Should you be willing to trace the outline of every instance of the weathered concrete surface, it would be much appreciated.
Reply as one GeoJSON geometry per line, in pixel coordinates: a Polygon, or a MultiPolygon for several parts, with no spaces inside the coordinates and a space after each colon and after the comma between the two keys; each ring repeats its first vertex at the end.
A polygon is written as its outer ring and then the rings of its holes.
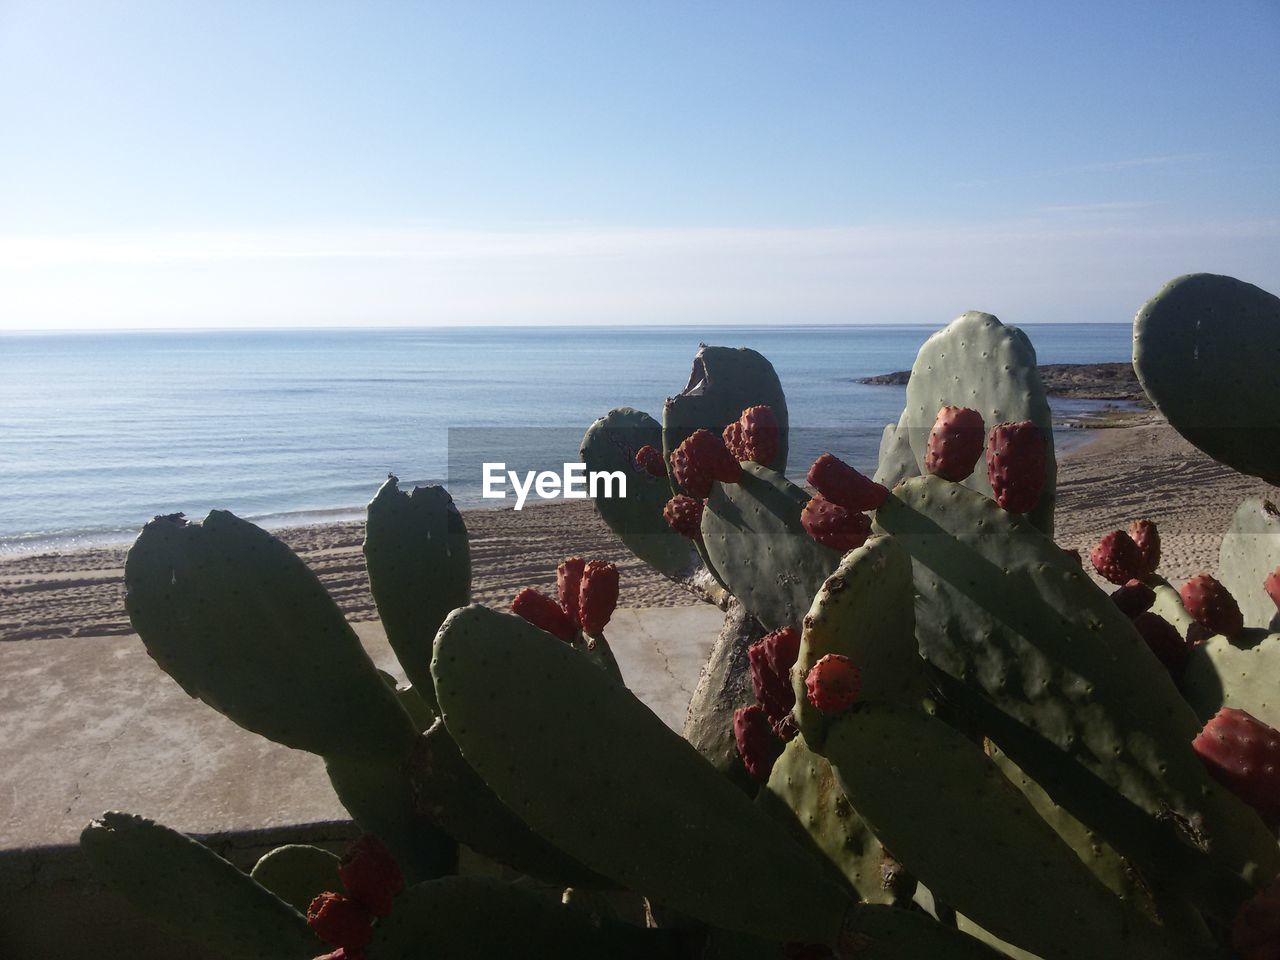
{"type": "MultiPolygon", "coordinates": [[[[320,842],[340,846],[353,834],[345,813],[334,797],[319,757],[285,748],[245,731],[184,692],[150,660],[138,639],[132,636],[18,642],[0,645],[0,890],[0,956],[87,956],[82,946],[116,944],[98,957],[153,944],[163,948],[166,936],[138,922],[128,909],[94,887],[75,848],[81,827],[105,810],[118,809],[142,814],[186,832],[206,836],[228,858],[247,867],[265,850],[284,842],[320,842]]],[[[676,731],[682,727],[688,702],[724,617],[714,606],[618,609],[606,633],[630,688],[676,731]]],[[[357,631],[377,666],[402,677],[379,623],[356,624],[357,631]]]]}

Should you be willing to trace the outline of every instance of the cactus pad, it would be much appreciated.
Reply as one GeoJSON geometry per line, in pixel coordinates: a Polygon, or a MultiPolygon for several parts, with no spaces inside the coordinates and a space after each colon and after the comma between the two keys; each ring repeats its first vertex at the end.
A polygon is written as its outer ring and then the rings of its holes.
{"type": "Polygon", "coordinates": [[[889,424],[885,426],[879,448],[878,467],[873,479],[890,489],[903,480],[920,475],[920,469],[912,449],[909,437],[908,418],[908,411],[904,410],[897,424],[889,424]]]}
{"type": "Polygon", "coordinates": [[[247,960],[308,960],[324,948],[311,932],[302,914],[208,848],[182,834],[141,817],[120,813],[107,813],[84,828],[79,842],[97,878],[153,919],[222,956],[247,960]]]}
{"type": "Polygon", "coordinates": [[[600,516],[614,533],[638,557],[667,577],[679,581],[689,579],[703,567],[693,542],[669,528],[663,516],[663,508],[671,494],[666,477],[654,477],[635,465],[635,453],[646,445],[662,448],[662,426],[648,414],[626,407],[612,410],[589,427],[581,443],[580,456],[589,471],[622,472],[627,478],[627,497],[598,497],[594,501],[600,516]]]}
{"type": "Polygon", "coordinates": [[[212,511],[203,524],[189,524],[179,517],[163,517],[148,523],[129,552],[125,566],[126,608],[151,657],[192,696],[200,698],[241,726],[288,746],[330,756],[407,751],[415,734],[412,722],[384,683],[356,635],[312,571],[281,540],[225,511],[212,511]]]}
{"type": "Polygon", "coordinates": [[[1240,471],[1280,485],[1280,320],[1280,298],[1253,285],[1230,277],[1203,273],[1181,276],[1169,282],[1139,310],[1134,322],[1133,366],[1147,396],[1182,436],[1215,459],[1240,471]]]}
{"type": "Polygon", "coordinates": [[[801,526],[800,516],[810,496],[777,472],[752,463],[745,463],[739,484],[716,484],[704,510],[702,525],[704,547],[720,578],[748,612],[770,630],[799,626],[817,590],[839,562],[840,554],[815,542],[801,526]]]}
{"type": "Polygon", "coordinates": [[[260,858],[250,873],[251,878],[304,915],[313,898],[326,891],[341,891],[342,885],[338,872],[340,858],[330,851],[310,845],[291,844],[275,848],[260,858]]]}
{"type": "Polygon", "coordinates": [[[441,486],[416,487],[410,492],[399,490],[397,479],[391,475],[368,505],[364,551],[371,589],[386,636],[413,687],[427,704],[435,709],[430,672],[431,649],[436,632],[450,610],[470,603],[471,572],[469,544],[464,521],[447,491],[441,486]]]}
{"type": "MultiPolygon", "coordinates": [[[[759,404],[771,407],[778,424],[778,444],[775,459],[766,466],[785,473],[788,453],[788,412],[784,393],[772,364],[756,350],[702,345],[695,356],[688,384],[680,394],[667,399],[664,405],[661,448],[668,463],[672,453],[686,438],[699,429],[706,429],[719,436],[728,424],[737,420],[745,409],[759,404]]],[[[672,492],[681,492],[672,479],[672,492]]]]}
{"type": "Polygon", "coordinates": [[[782,818],[804,833],[842,874],[862,901],[891,904],[896,896],[884,881],[885,850],[856,812],[836,782],[829,761],[806,748],[803,738],[797,737],[790,742],[774,765],[766,787],[757,797],[757,803],[770,815],[782,818]]]}
{"type": "MultiPolygon", "coordinates": [[[[877,513],[877,522],[903,544],[915,560],[917,635],[922,655],[941,670],[972,688],[1038,741],[1041,758],[1069,757],[1084,769],[1075,775],[1071,764],[1056,763],[1066,776],[1094,776],[1155,817],[1175,813],[1214,838],[1211,854],[1238,875],[1251,873],[1251,864],[1263,864],[1261,874],[1275,873],[1280,859],[1258,818],[1210,780],[1189,746],[1201,724],[1127,618],[1058,546],[1022,517],[1008,514],[988,499],[964,487],[932,476],[904,482],[877,513]]],[[[1082,820],[1092,822],[1083,810],[1074,807],[1029,764],[1028,754],[994,731],[987,732],[1015,761],[1082,820]]]]}
{"type": "MultiPolygon", "coordinates": [[[[920,349],[907,386],[906,419],[907,434],[919,474],[923,470],[929,434],[941,407],[951,405],[978,410],[989,429],[1003,422],[1030,420],[1039,429],[1045,444],[1045,483],[1038,502],[1028,515],[1036,526],[1052,535],[1056,472],[1051,413],[1039,375],[1035,351],[1026,335],[1016,327],[1005,325],[991,315],[970,310],[930,337],[920,349]]],[[[963,484],[989,497],[992,493],[984,460],[963,484]]]]}
{"type": "Polygon", "coordinates": [[[833,721],[810,703],[804,685],[813,665],[829,653],[847,656],[862,673],[862,700],[919,703],[926,693],[927,684],[915,641],[914,592],[910,554],[891,537],[879,536],[845,555],[836,569],[823,584],[803,621],[803,639],[792,679],[796,694],[795,718],[810,748],[821,752],[826,730],[833,721]]]}
{"type": "Polygon", "coordinates": [[[1219,557],[1219,579],[1238,601],[1246,626],[1280,630],[1280,611],[1265,591],[1263,585],[1267,577],[1280,566],[1280,511],[1272,501],[1250,497],[1241,503],[1223,537],[1219,557]]]}
{"type": "Polygon", "coordinates": [[[1247,630],[1234,637],[1213,636],[1192,650],[1182,682],[1183,691],[1201,721],[1206,722],[1224,707],[1244,710],[1269,726],[1280,727],[1280,693],[1277,689],[1277,679],[1280,675],[1280,633],[1268,633],[1262,630],[1247,630]]]}
{"type": "Polygon", "coordinates": [[[468,762],[506,805],[535,831],[588,867],[640,893],[712,924],[782,940],[834,943],[848,904],[847,896],[810,855],[626,689],[567,646],[517,618],[474,605],[450,614],[437,639],[433,671],[446,725],[468,762]]]}
{"type": "Polygon", "coordinates": [[[1049,960],[1155,957],[1168,956],[1155,927],[1117,899],[1093,876],[979,748],[950,726],[918,709],[887,704],[866,704],[833,726],[825,748],[839,782],[855,808],[889,849],[931,892],[997,936],[1049,960]]]}

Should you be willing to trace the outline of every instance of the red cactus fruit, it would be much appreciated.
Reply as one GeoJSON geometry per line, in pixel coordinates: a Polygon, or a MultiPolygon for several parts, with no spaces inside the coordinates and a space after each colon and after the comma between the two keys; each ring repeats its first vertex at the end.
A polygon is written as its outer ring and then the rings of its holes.
{"type": "Polygon", "coordinates": [[[733,726],[736,746],[749,774],[759,782],[767,781],[773,765],[782,752],[783,744],[775,735],[764,708],[758,704],[738,708],[734,713],[733,726]]]}
{"type": "Polygon", "coordinates": [[[1155,601],[1155,591],[1140,580],[1132,579],[1111,594],[1111,599],[1125,615],[1132,619],[1149,610],[1155,601]]]}
{"type": "Polygon", "coordinates": [[[820,496],[812,497],[801,513],[801,523],[808,534],[817,542],[834,550],[845,552],[861,546],[866,540],[870,532],[870,521],[867,514],[851,511],[820,496]]]}
{"type": "Polygon", "coordinates": [[[1225,586],[1209,575],[1201,574],[1184,583],[1179,592],[1183,604],[1189,615],[1210,632],[1231,637],[1243,630],[1243,617],[1237,602],[1225,586]]]}
{"type": "Polygon", "coordinates": [[[890,493],[888,489],[867,477],[848,464],[829,453],[825,453],[816,460],[808,471],[807,481],[825,499],[851,511],[860,512],[879,508],[890,493]]]}
{"type": "Polygon", "coordinates": [[[1138,547],[1143,559],[1142,568],[1142,576],[1150,576],[1156,572],[1161,558],[1161,541],[1157,526],[1154,522],[1148,519],[1140,519],[1132,522],[1129,527],[1128,534],[1138,547]]]}
{"type": "Polygon", "coordinates": [[[1136,544],[1124,531],[1117,530],[1106,534],[1090,552],[1090,561],[1100,576],[1112,583],[1122,585],[1140,577],[1142,566],[1142,554],[1136,544]]]}
{"type": "Polygon", "coordinates": [[[1279,611],[1280,609],[1280,566],[1264,580],[1264,589],[1279,611]]]}
{"type": "Polygon", "coordinates": [[[827,654],[817,661],[808,674],[806,680],[807,697],[812,705],[825,714],[837,714],[847,711],[856,703],[860,690],[860,671],[847,657],[837,654],[827,654]]]}
{"type": "Polygon", "coordinates": [[[739,419],[728,425],[723,432],[723,439],[728,450],[740,461],[749,461],[764,465],[772,463],[777,456],[780,432],[777,419],[771,407],[763,404],[744,409],[739,419]]]}
{"type": "Polygon", "coordinates": [[[592,560],[586,564],[581,580],[580,605],[579,609],[581,625],[585,633],[595,636],[600,635],[616,608],[619,594],[619,575],[615,565],[606,561],[592,560]]]}
{"type": "Polygon", "coordinates": [[[709,495],[714,481],[737,483],[741,475],[741,465],[725,445],[721,437],[703,428],[691,434],[671,454],[672,472],[677,482],[691,497],[704,498],[709,495]]]}
{"type": "Polygon", "coordinates": [[[973,473],[976,464],[982,456],[986,439],[985,425],[982,416],[976,410],[954,406],[944,406],[939,411],[928,439],[925,466],[927,472],[955,482],[963,481],[973,473]]]}
{"type": "Polygon", "coordinates": [[[375,917],[390,916],[393,900],[406,888],[402,872],[388,848],[373,834],[365,833],[346,852],[339,864],[338,874],[349,895],[369,910],[375,917]]]}
{"type": "Polygon", "coordinates": [[[696,540],[701,540],[701,522],[705,501],[680,494],[670,499],[664,506],[663,515],[668,525],[675,531],[688,538],[696,540]]]}
{"type": "Polygon", "coordinates": [[[1240,960],[1280,960],[1280,880],[1248,900],[1238,911],[1231,928],[1231,945],[1240,960]]]}
{"type": "Polygon", "coordinates": [[[801,640],[801,633],[794,628],[788,627],[772,632],[747,648],[753,692],[775,727],[789,714],[795,702],[795,693],[790,678],[790,672],[798,657],[801,640]]]}
{"type": "Polygon", "coordinates": [[[1280,733],[1242,710],[1223,707],[1206,725],[1193,742],[1193,747],[1205,764],[1210,774],[1258,812],[1270,824],[1280,823],[1280,733]]]}
{"type": "Polygon", "coordinates": [[[1002,423],[991,429],[988,440],[988,476],[996,502],[1007,511],[1020,514],[1030,511],[1039,500],[1045,481],[1045,465],[1046,457],[1044,439],[1038,427],[1030,420],[1002,423]]]}
{"type": "Polygon", "coordinates": [[[1133,620],[1134,626],[1157,658],[1165,667],[1175,680],[1180,679],[1185,669],[1192,648],[1170,622],[1155,613],[1148,611],[1139,613],[1133,620]]]}
{"type": "Polygon", "coordinates": [[[645,445],[638,450],[635,456],[635,463],[638,469],[642,470],[652,476],[664,479],[667,475],[665,463],[660,450],[651,445],[645,445]]]}
{"type": "Polygon", "coordinates": [[[533,588],[525,588],[516,595],[511,606],[514,613],[534,625],[566,642],[572,642],[577,630],[575,625],[557,602],[533,588]]]}
{"type": "Polygon", "coordinates": [[[363,904],[334,892],[323,892],[313,899],[307,908],[307,922],[321,940],[349,951],[360,951],[367,947],[372,938],[372,914],[363,904]]]}
{"type": "Polygon", "coordinates": [[[557,593],[561,607],[571,622],[579,625],[579,598],[582,576],[586,563],[582,557],[571,557],[564,560],[557,566],[557,593]]]}

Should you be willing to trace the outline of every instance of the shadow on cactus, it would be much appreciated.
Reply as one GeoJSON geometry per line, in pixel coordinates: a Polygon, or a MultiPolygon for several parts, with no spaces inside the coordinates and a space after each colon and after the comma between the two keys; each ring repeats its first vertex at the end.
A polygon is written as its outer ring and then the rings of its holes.
{"type": "MultiPolygon", "coordinates": [[[[103,877],[143,910],[236,956],[415,958],[517,956],[923,958],[1038,957],[1047,960],[1267,957],[1274,944],[1280,782],[1268,751],[1280,750],[1277,684],[1280,535],[1270,505],[1247,500],[1223,540],[1220,581],[1207,574],[1176,590],[1159,575],[1159,529],[1147,517],[1102,537],[1088,561],[1116,589],[1102,590],[1052,537],[1056,472],[1051,415],[1028,337],[989,315],[969,312],[927,340],[913,368],[902,418],[886,426],[874,479],[828,452],[808,469],[809,490],[786,477],[789,420],[781,382],[757,352],[703,346],[688,384],[656,418],[622,406],[593,423],[581,443],[588,469],[628,470],[633,497],[596,503],[601,517],[638,558],[725,612],[725,623],[690,705],[682,737],[632,695],[604,634],[618,596],[617,568],[603,560],[565,559],[554,597],[523,589],[507,613],[469,603],[470,559],[464,523],[443,489],[400,492],[393,477],[370,504],[366,557],[379,614],[412,687],[398,690],[380,675],[313,574],[279,541],[232,515],[215,511],[201,526],[161,517],[144,529],[126,564],[129,615],[152,656],[187,690],[251,731],[323,756],[339,797],[370,836],[344,861],[310,847],[281,847],[246,876],[191,839],[116,813],[85,830],[84,849],[103,877]],[[504,879],[459,874],[458,845],[505,868],[504,879]]],[[[1272,430],[1259,411],[1275,379],[1238,356],[1240,332],[1275,322],[1271,295],[1226,278],[1182,278],[1142,309],[1135,326],[1135,365],[1157,404],[1187,437],[1235,466],[1274,480],[1267,453],[1238,442],[1246,430],[1272,430]],[[1228,372],[1247,412],[1169,396],[1175,380],[1205,391],[1228,372]],[[1217,416],[1237,419],[1235,433],[1205,432],[1217,416]]]]}

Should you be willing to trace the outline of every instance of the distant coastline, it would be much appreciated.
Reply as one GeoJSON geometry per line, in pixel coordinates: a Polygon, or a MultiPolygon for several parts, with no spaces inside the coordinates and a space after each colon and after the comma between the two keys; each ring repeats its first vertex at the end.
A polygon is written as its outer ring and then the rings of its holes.
{"type": "MultiPolygon", "coordinates": [[[[1152,407],[1136,376],[1131,363],[1127,362],[1108,363],[1069,363],[1040,365],[1038,369],[1048,395],[1081,400],[1126,401],[1148,410],[1152,407]]],[[[864,384],[905,386],[910,376],[910,371],[897,371],[869,377],[855,378],[853,382],[864,384]]]]}

